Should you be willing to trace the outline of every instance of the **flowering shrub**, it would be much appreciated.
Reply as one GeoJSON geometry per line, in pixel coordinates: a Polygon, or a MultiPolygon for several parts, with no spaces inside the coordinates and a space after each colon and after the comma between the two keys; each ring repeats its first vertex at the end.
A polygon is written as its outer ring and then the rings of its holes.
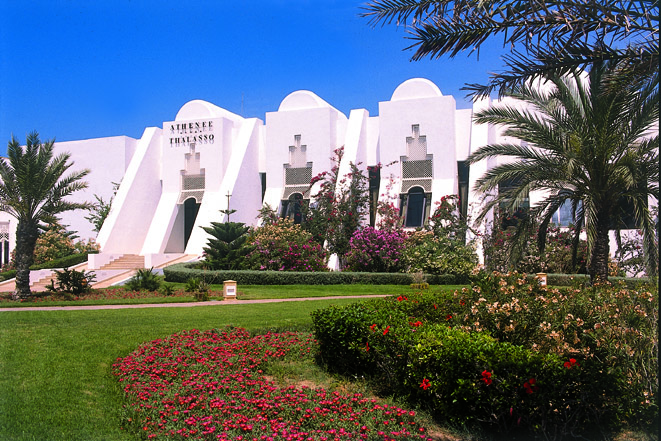
{"type": "Polygon", "coordinates": [[[326,267],[326,254],[321,245],[315,242],[310,233],[302,229],[300,225],[295,225],[291,219],[279,219],[277,222],[263,225],[255,230],[252,234],[249,242],[254,248],[247,257],[247,268],[259,270],[294,271],[324,271],[326,267]]]}
{"type": "Polygon", "coordinates": [[[466,245],[460,240],[456,240],[446,236],[438,236],[430,231],[415,231],[405,241],[402,256],[402,265],[407,272],[422,272],[426,274],[451,274],[459,276],[460,280],[466,281],[477,265],[478,257],[471,245],[466,245]]]}
{"type": "Polygon", "coordinates": [[[383,272],[396,272],[400,270],[401,266],[400,258],[403,247],[405,236],[403,232],[399,231],[378,230],[372,227],[367,227],[356,231],[350,241],[350,250],[346,257],[346,269],[350,271],[383,272]]]}
{"type": "Polygon", "coordinates": [[[494,425],[504,431],[523,429],[542,432],[551,437],[609,429],[614,424],[639,425],[649,431],[658,416],[656,397],[658,390],[658,296],[648,288],[627,289],[606,284],[590,288],[578,287],[559,289],[539,285],[536,280],[515,273],[483,275],[472,286],[450,294],[421,293],[317,311],[312,314],[315,337],[320,343],[320,357],[336,371],[371,377],[376,384],[389,386],[388,393],[404,396],[423,405],[431,405],[432,411],[457,423],[478,422],[494,425]]]}
{"type": "Polygon", "coordinates": [[[278,387],[264,375],[271,361],[308,356],[314,351],[314,343],[309,336],[296,333],[269,334],[253,336],[243,329],[229,328],[218,331],[187,331],[143,345],[130,355],[120,359],[113,366],[113,372],[123,387],[126,398],[126,427],[149,439],[254,440],[296,440],[357,439],[394,440],[429,439],[424,428],[416,420],[414,412],[382,404],[375,399],[364,398],[361,394],[343,395],[306,387],[278,387]]]}
{"type": "Polygon", "coordinates": [[[305,211],[304,228],[312,234],[315,241],[326,246],[330,253],[337,254],[340,261],[340,268],[344,267],[344,256],[350,251],[349,242],[352,236],[369,214],[369,202],[368,179],[359,168],[357,164],[350,163],[350,172],[343,176],[339,176],[339,168],[344,152],[344,146],[334,150],[334,155],[331,159],[332,164],[331,171],[323,172],[312,178],[310,186],[319,183],[319,191],[311,196],[314,201],[305,211]]]}

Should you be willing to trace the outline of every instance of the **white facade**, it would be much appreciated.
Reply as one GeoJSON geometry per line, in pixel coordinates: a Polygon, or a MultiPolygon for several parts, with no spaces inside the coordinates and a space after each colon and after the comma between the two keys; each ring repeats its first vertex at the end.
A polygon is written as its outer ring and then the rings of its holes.
{"type": "MultiPolygon", "coordinates": [[[[483,161],[468,168],[463,163],[470,153],[487,144],[507,141],[496,127],[475,125],[472,121],[473,112],[494,104],[487,99],[475,103],[472,109],[457,109],[453,96],[444,96],[436,85],[425,79],[416,78],[406,81],[396,88],[390,100],[379,103],[379,116],[370,116],[366,109],[353,109],[347,117],[311,91],[296,91],[285,97],[276,111],[268,112],[264,122],[256,118],[244,118],[205,101],[196,100],[185,104],[171,121],[164,122],[162,126],[146,128],[140,140],[121,136],[54,144],[56,152],[70,152],[75,169],[89,168],[89,188],[76,194],[72,199],[94,201],[94,194],[110,200],[114,182],[121,182],[108,217],[95,240],[101,245],[101,254],[94,257],[90,268],[97,268],[115,256],[123,254],[145,255],[149,266],[176,254],[202,255],[208,237],[201,227],[226,220],[220,210],[235,209],[230,219],[252,225],[257,223],[258,210],[265,204],[285,214],[290,199],[309,198],[308,186],[312,177],[331,168],[334,150],[344,146],[344,157],[340,166],[341,176],[349,171],[350,163],[359,164],[362,169],[379,164],[393,164],[380,170],[379,200],[394,202],[401,210],[405,226],[419,226],[443,195],[458,194],[467,201],[469,215],[479,209],[483,196],[472,191],[476,179],[496,164],[496,160],[483,161]]],[[[85,219],[86,211],[64,213],[62,222],[84,239],[94,239],[92,225],[85,219]]],[[[14,244],[15,220],[0,212],[0,256],[14,244]]]]}

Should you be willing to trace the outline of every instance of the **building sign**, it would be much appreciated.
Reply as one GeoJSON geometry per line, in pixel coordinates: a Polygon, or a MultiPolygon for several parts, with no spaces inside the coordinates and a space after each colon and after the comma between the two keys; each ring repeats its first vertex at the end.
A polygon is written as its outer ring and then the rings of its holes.
{"type": "Polygon", "coordinates": [[[183,121],[168,122],[164,123],[164,133],[167,137],[166,142],[170,147],[188,147],[192,144],[200,145],[209,144],[214,144],[215,140],[214,130],[216,125],[214,120],[200,120],[181,122],[183,121]]]}

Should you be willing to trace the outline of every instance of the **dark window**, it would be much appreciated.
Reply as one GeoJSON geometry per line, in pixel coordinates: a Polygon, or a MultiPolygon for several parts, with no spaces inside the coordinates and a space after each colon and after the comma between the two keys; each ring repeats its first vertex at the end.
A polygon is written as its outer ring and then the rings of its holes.
{"type": "Polygon", "coordinates": [[[370,209],[370,226],[374,227],[376,218],[380,185],[380,167],[368,167],[369,181],[369,187],[370,209]]]}
{"type": "Polygon", "coordinates": [[[184,203],[184,250],[186,247],[189,239],[192,232],[195,221],[200,208],[200,204],[196,202],[195,198],[188,198],[184,203]]]}
{"type": "MultiPolygon", "coordinates": [[[[502,204],[500,208],[500,213],[502,224],[502,228],[505,229],[511,226],[516,227],[519,223],[520,220],[525,218],[530,207],[529,194],[525,197],[517,209],[513,211],[505,209],[505,208],[502,204]]],[[[507,193],[514,190],[519,187],[520,180],[512,179],[501,182],[498,187],[499,194],[507,193]]]]}
{"type": "Polygon", "coordinates": [[[467,219],[468,209],[468,203],[469,181],[469,166],[467,161],[457,161],[458,171],[458,176],[459,204],[460,214],[463,219],[467,219]]]}
{"type": "MultiPolygon", "coordinates": [[[[551,222],[557,226],[562,227],[567,227],[575,224],[575,220],[572,214],[572,206],[571,201],[565,201],[553,215],[551,222]]],[[[581,206],[582,202],[579,201],[577,209],[581,206]]]]}
{"type": "Polygon", "coordinates": [[[302,194],[298,193],[293,193],[288,200],[282,200],[282,217],[290,218],[294,220],[294,224],[302,224],[302,212],[303,198],[302,194]]]}
{"type": "Polygon", "coordinates": [[[418,187],[410,189],[405,198],[405,205],[402,207],[405,213],[404,227],[419,227],[423,226],[426,212],[427,212],[427,197],[422,188],[418,187]]]}
{"type": "Polygon", "coordinates": [[[263,204],[266,188],[266,173],[258,173],[260,174],[261,188],[262,202],[263,204]]]}

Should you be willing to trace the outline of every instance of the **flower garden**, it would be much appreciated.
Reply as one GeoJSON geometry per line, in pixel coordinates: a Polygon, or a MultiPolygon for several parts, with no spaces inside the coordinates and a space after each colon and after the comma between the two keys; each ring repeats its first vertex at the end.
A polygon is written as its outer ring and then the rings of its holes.
{"type": "Polygon", "coordinates": [[[247,331],[238,328],[202,332],[194,330],[173,335],[166,339],[150,342],[116,363],[112,368],[128,398],[126,424],[149,439],[268,440],[278,439],[295,440],[318,439],[429,439],[424,428],[416,421],[415,412],[382,404],[379,400],[358,394],[344,395],[306,387],[279,387],[262,371],[270,361],[309,356],[316,348],[312,336],[298,333],[286,333],[251,336],[247,331]]]}
{"type": "Polygon", "coordinates": [[[653,434],[658,413],[658,336],[658,296],[647,288],[630,289],[607,284],[593,287],[547,288],[521,274],[495,274],[477,276],[470,286],[451,293],[418,292],[313,311],[313,333],[270,333],[255,336],[238,327],[206,331],[186,331],[144,344],[112,367],[125,393],[125,428],[147,439],[181,439],[238,440],[433,439],[412,408],[433,416],[438,424],[454,427],[472,427],[480,433],[560,439],[582,436],[587,439],[604,438],[627,427],[653,434]],[[272,362],[313,357],[325,369],[348,378],[365,378],[377,395],[396,397],[401,406],[391,406],[374,397],[357,394],[343,394],[301,385],[278,386],[268,374],[272,362]]]}

